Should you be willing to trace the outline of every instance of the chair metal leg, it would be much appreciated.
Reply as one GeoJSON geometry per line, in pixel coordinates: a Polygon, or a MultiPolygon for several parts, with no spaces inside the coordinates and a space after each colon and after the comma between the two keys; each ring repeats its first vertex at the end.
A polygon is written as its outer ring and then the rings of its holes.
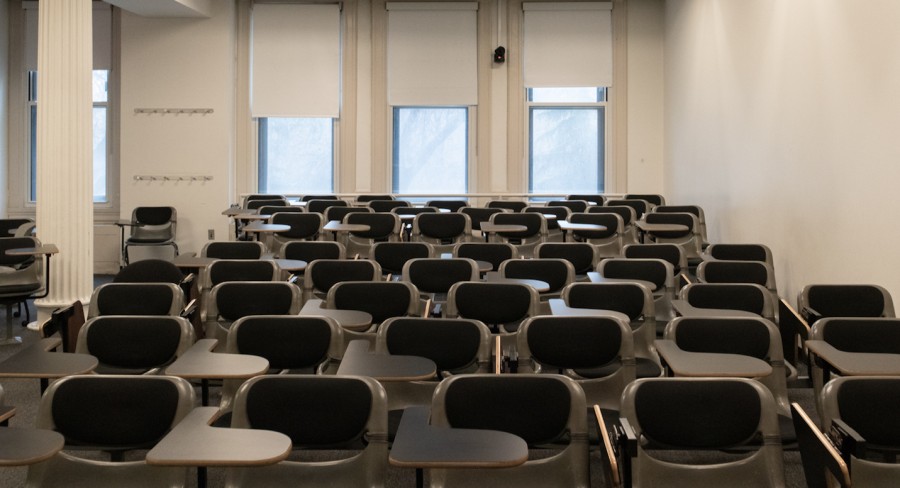
{"type": "Polygon", "coordinates": [[[6,303],[6,316],[7,320],[6,327],[6,334],[4,339],[0,340],[0,345],[14,345],[23,343],[21,337],[14,336],[13,329],[13,313],[12,308],[14,304],[10,303],[6,303]]]}

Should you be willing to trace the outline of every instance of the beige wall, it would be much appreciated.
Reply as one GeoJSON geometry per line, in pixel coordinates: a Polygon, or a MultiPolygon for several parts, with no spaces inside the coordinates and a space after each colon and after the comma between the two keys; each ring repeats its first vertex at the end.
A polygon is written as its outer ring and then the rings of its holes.
{"type": "Polygon", "coordinates": [[[170,205],[178,208],[178,244],[183,251],[198,251],[207,240],[207,229],[213,229],[217,238],[227,239],[227,220],[219,213],[229,205],[235,164],[234,149],[236,20],[233,2],[216,2],[213,9],[214,15],[207,19],[146,18],[123,12],[121,34],[121,213],[123,218],[130,218],[131,208],[144,205],[170,205]],[[134,114],[135,108],[209,108],[214,112],[207,115],[134,114]],[[135,175],[158,175],[211,176],[209,182],[135,181],[135,175]]]}
{"type": "Polygon", "coordinates": [[[900,42],[900,3],[890,0],[848,2],[839,0],[781,1],[670,0],[666,3],[665,82],[666,189],[671,199],[703,205],[710,221],[709,236],[712,242],[759,242],[769,244],[775,256],[779,292],[793,301],[803,284],[827,282],[870,282],[884,285],[896,296],[900,296],[900,256],[892,245],[900,235],[900,221],[894,217],[900,208],[895,185],[900,175],[900,144],[896,144],[900,117],[900,60],[895,51],[900,42]]]}
{"type": "MultiPolygon", "coordinates": [[[[245,110],[246,97],[239,94],[247,81],[241,74],[246,49],[240,35],[247,19],[241,16],[241,2],[215,2],[212,19],[146,18],[123,12],[121,26],[121,215],[126,218],[136,205],[175,205],[179,211],[179,245],[182,251],[198,251],[207,239],[207,229],[213,229],[218,239],[226,238],[228,221],[219,214],[240,192],[252,190],[255,179],[252,125],[245,110]],[[178,175],[211,175],[214,180],[204,183],[134,182],[134,175],[178,175]],[[212,115],[135,115],[134,108],[213,108],[212,115]]],[[[662,0],[632,0],[628,10],[627,88],[628,188],[637,191],[662,191],[662,0]]],[[[345,34],[356,47],[356,60],[345,60],[344,71],[356,77],[344,97],[341,137],[352,137],[341,145],[338,178],[343,192],[386,191],[387,180],[384,141],[374,141],[383,114],[374,108],[379,99],[372,92],[382,87],[372,73],[379,47],[378,29],[373,28],[369,2],[345,2],[345,12],[356,12],[356,21],[345,34]]],[[[491,72],[482,85],[484,104],[479,107],[479,139],[476,180],[479,191],[521,191],[519,180],[526,172],[519,157],[507,154],[509,130],[518,130],[520,124],[508,124],[506,119],[525,116],[507,105],[506,66],[494,66],[488,61],[479,65],[491,72]]],[[[480,28],[490,39],[485,45],[492,46],[497,12],[494,0],[482,1],[480,28]]],[[[507,19],[505,1],[499,15],[507,19]]],[[[503,26],[504,38],[510,28],[503,26]]],[[[483,49],[488,59],[491,49],[483,49]]]]}
{"type": "MultiPolygon", "coordinates": [[[[8,174],[7,169],[8,163],[8,143],[7,122],[8,118],[4,115],[8,113],[8,106],[9,84],[8,79],[9,41],[9,37],[4,29],[4,35],[0,35],[0,188],[6,188],[8,183],[8,174]]],[[[0,25],[6,26],[9,22],[9,3],[5,0],[0,1],[0,25]]],[[[7,215],[7,207],[8,203],[6,198],[0,198],[0,215],[7,215]]]]}

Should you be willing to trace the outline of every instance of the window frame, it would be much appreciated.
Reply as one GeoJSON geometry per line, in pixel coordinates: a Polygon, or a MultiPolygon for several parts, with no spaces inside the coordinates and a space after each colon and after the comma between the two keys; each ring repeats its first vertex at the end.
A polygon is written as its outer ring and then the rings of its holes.
{"type": "MultiPolygon", "coordinates": [[[[442,106],[431,105],[399,106],[388,105],[386,126],[387,144],[387,186],[391,193],[398,193],[394,187],[395,177],[395,144],[396,140],[394,133],[396,109],[413,108],[452,108],[465,109],[467,114],[466,153],[466,177],[464,193],[468,193],[475,186],[476,156],[477,120],[477,106],[466,105],[442,106]]],[[[423,194],[433,195],[433,191],[423,193],[412,193],[412,195],[423,194]]],[[[399,193],[402,197],[405,193],[399,193]]]]}
{"type": "MultiPolygon", "coordinates": [[[[256,192],[261,193],[270,193],[267,189],[262,188],[263,183],[267,183],[262,176],[264,168],[267,164],[267,157],[263,155],[263,146],[267,141],[267,137],[264,137],[263,130],[267,130],[268,122],[269,117],[261,117],[253,119],[256,130],[256,149],[255,154],[256,158],[256,192]]],[[[335,193],[338,185],[338,162],[340,158],[340,118],[331,118],[332,122],[331,179],[331,190],[323,191],[315,191],[311,193],[335,193]]],[[[286,192],[289,194],[301,194],[305,192],[286,192]]],[[[280,194],[285,192],[276,192],[280,194]]]]}
{"type": "MultiPolygon", "coordinates": [[[[25,53],[26,37],[24,8],[9,8],[10,27],[9,78],[9,96],[11,101],[9,108],[9,152],[8,156],[6,208],[8,217],[22,217],[35,218],[37,203],[31,199],[32,165],[32,122],[31,111],[36,105],[29,95],[29,71],[26,65],[25,53]],[[17,50],[12,46],[21,46],[17,50]]],[[[111,25],[111,64],[107,78],[106,169],[107,202],[93,202],[94,219],[96,223],[114,222],[120,218],[120,176],[119,145],[120,129],[119,125],[120,85],[119,53],[120,31],[120,10],[113,7],[111,25]]]]}
{"type": "MultiPolygon", "coordinates": [[[[598,171],[598,175],[602,177],[602,188],[598,187],[601,182],[597,181],[596,192],[601,193],[610,193],[613,173],[611,166],[616,163],[611,161],[612,152],[611,127],[614,122],[612,114],[612,87],[596,87],[599,93],[602,89],[603,96],[598,95],[599,102],[533,102],[530,95],[532,88],[524,87],[523,94],[524,124],[524,138],[525,186],[528,193],[534,193],[534,174],[532,128],[533,108],[552,109],[603,109],[602,151],[597,155],[602,156],[602,169],[598,171]]],[[[578,193],[583,191],[572,190],[567,193],[578,193]]]]}

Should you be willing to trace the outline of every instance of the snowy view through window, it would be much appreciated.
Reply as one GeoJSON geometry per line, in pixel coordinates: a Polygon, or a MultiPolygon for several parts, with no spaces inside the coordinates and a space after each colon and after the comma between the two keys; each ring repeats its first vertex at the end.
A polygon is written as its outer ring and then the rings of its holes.
{"type": "Polygon", "coordinates": [[[333,189],[333,118],[269,118],[260,120],[259,143],[259,190],[266,193],[289,194],[331,193],[333,189]]]}
{"type": "Polygon", "coordinates": [[[393,154],[393,193],[465,193],[467,189],[468,125],[467,108],[445,107],[395,107],[394,111],[393,154]]]}

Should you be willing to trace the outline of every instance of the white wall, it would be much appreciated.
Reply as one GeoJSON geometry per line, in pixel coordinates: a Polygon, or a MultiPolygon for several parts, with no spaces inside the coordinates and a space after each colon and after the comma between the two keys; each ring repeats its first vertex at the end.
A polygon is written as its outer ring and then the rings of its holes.
{"type": "Polygon", "coordinates": [[[870,282],[884,285],[900,298],[900,256],[894,244],[900,236],[900,203],[895,186],[900,176],[900,146],[896,140],[900,121],[900,60],[895,51],[900,42],[900,3],[892,0],[849,2],[838,0],[793,1],[773,0],[668,0],[666,5],[665,80],[666,187],[672,200],[703,205],[708,217],[711,242],[763,242],[772,248],[776,262],[779,291],[793,302],[803,284],[827,282],[870,282]]]}
{"type": "Polygon", "coordinates": [[[627,193],[665,193],[664,183],[664,110],[664,75],[663,71],[664,47],[663,43],[664,21],[664,0],[629,0],[627,4],[627,81],[628,98],[627,145],[627,193]]]}
{"type": "MultiPolygon", "coordinates": [[[[8,113],[8,95],[9,91],[8,74],[9,46],[9,35],[0,35],[0,188],[7,188],[8,144],[7,123],[8,117],[4,116],[8,113]]],[[[7,26],[9,21],[9,4],[7,0],[0,0],[0,25],[7,26]]],[[[8,203],[6,198],[0,198],[0,215],[7,215],[7,205],[8,203]]]]}
{"type": "Polygon", "coordinates": [[[121,212],[123,218],[130,218],[131,209],[137,206],[170,205],[178,208],[178,242],[181,250],[198,252],[207,239],[207,229],[214,229],[217,239],[227,239],[228,221],[219,213],[229,205],[234,169],[235,57],[235,8],[232,2],[216,2],[210,19],[162,18],[140,17],[126,12],[122,13],[121,141],[121,212]],[[208,115],[134,114],[134,108],[211,108],[214,112],[208,115]],[[213,180],[206,182],[136,182],[134,175],[211,176],[213,180]]]}

